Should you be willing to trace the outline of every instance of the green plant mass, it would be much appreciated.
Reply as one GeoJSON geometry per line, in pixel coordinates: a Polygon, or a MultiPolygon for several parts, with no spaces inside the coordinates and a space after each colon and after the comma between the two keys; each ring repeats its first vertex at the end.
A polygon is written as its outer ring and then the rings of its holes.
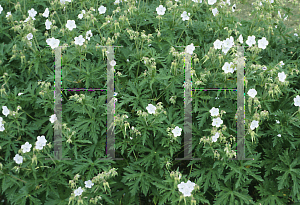
{"type": "Polygon", "coordinates": [[[96,204],[109,205],[235,205],[244,204],[267,205],[300,204],[300,129],[299,16],[299,0],[242,0],[100,0],[79,1],[69,0],[0,0],[0,204],[11,205],[87,205],[96,204]]]}

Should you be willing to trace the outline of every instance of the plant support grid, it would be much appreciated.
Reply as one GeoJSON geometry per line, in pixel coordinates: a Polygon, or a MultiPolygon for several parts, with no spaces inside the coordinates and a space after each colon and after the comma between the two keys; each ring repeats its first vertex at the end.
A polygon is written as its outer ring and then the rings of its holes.
{"type": "MultiPolygon", "coordinates": [[[[114,51],[113,47],[124,47],[122,46],[95,46],[98,47],[108,47],[107,64],[108,71],[107,74],[107,84],[108,89],[92,88],[93,89],[79,88],[73,88],[75,89],[65,88],[61,89],[61,65],[62,61],[61,48],[63,46],[59,46],[59,47],[55,49],[55,62],[54,91],[54,114],[56,114],[57,118],[54,125],[54,152],[55,160],[71,160],[71,158],[62,158],[62,107],[61,100],[62,100],[61,96],[62,90],[74,90],[78,91],[83,90],[93,91],[98,90],[107,90],[108,97],[107,98],[107,110],[109,114],[107,116],[107,124],[110,125],[107,132],[107,141],[106,150],[107,158],[101,158],[98,160],[125,160],[122,158],[115,158],[115,154],[114,143],[115,139],[114,130],[114,125],[115,103],[113,100],[114,88],[114,72],[112,67],[110,63],[114,58],[114,51]],[[55,82],[57,83],[55,87],[55,82]]],[[[49,158],[45,158],[45,160],[53,160],[51,157],[49,158]]]]}

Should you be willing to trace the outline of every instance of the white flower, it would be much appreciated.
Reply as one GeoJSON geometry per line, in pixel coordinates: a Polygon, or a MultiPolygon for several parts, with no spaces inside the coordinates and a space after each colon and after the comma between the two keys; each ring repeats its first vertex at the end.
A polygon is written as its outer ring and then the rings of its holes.
{"type": "Polygon", "coordinates": [[[281,137],[281,134],[279,134],[276,136],[281,137]]]}
{"type": "Polygon", "coordinates": [[[187,12],[185,10],[181,15],[183,21],[188,20],[189,20],[190,13],[189,12],[187,16],[187,12]]]}
{"type": "Polygon", "coordinates": [[[40,136],[38,136],[37,139],[37,141],[41,142],[42,145],[45,146],[47,141],[48,140],[46,140],[44,135],[40,136]]]}
{"type": "Polygon", "coordinates": [[[51,27],[50,27],[52,24],[50,20],[49,22],[48,18],[45,23],[45,25],[47,30],[51,29],[51,27]]]}
{"type": "Polygon", "coordinates": [[[228,38],[222,42],[222,52],[226,54],[229,50],[234,44],[234,40],[232,36],[229,38],[228,38]]]}
{"type": "Polygon", "coordinates": [[[148,106],[146,108],[149,113],[150,114],[154,114],[156,109],[156,107],[154,105],[150,104],[148,104],[148,106]]]}
{"type": "Polygon", "coordinates": [[[254,34],[253,36],[248,36],[248,40],[246,42],[249,47],[250,47],[254,44],[256,43],[254,34]]]}
{"type": "Polygon", "coordinates": [[[281,62],[280,60],[280,66],[281,66],[285,65],[282,60],[281,62]]]}
{"type": "Polygon", "coordinates": [[[234,71],[232,67],[231,67],[233,64],[231,61],[230,64],[227,62],[226,61],[222,68],[223,71],[224,69],[225,74],[229,73],[229,72],[233,73],[234,71]]]}
{"type": "Polygon", "coordinates": [[[18,164],[22,164],[23,162],[23,157],[18,154],[16,154],[14,158],[13,158],[16,163],[18,164]]]}
{"type": "Polygon", "coordinates": [[[75,20],[67,20],[66,28],[67,27],[71,32],[75,27],[76,29],[75,20]]]}
{"type": "Polygon", "coordinates": [[[211,10],[213,11],[212,12],[215,17],[218,12],[218,10],[219,9],[215,8],[211,10]]]}
{"type": "Polygon", "coordinates": [[[65,4],[66,1],[69,2],[71,2],[71,0],[60,0],[61,3],[64,4],[65,4]]]}
{"type": "Polygon", "coordinates": [[[116,65],[116,61],[112,60],[110,63],[111,66],[115,66],[116,65]]]}
{"type": "MultiPolygon", "coordinates": [[[[85,14],[86,13],[85,10],[82,10],[82,14],[85,14]]],[[[94,11],[95,11],[95,10],[94,9],[94,11]]]]}
{"type": "Polygon", "coordinates": [[[264,49],[265,49],[268,44],[268,42],[264,36],[261,40],[258,40],[258,47],[264,49]]]}
{"type": "Polygon", "coordinates": [[[214,107],[209,111],[211,114],[211,116],[218,116],[219,114],[219,109],[214,107]]]}
{"type": "Polygon", "coordinates": [[[127,59],[127,62],[129,62],[129,59],[127,59]]]}
{"type": "Polygon", "coordinates": [[[277,120],[276,119],[276,123],[279,124],[281,122],[277,120]]]}
{"type": "Polygon", "coordinates": [[[222,44],[222,40],[221,42],[218,38],[214,43],[214,48],[217,49],[221,49],[222,44]]]}
{"type": "Polygon", "coordinates": [[[192,42],[190,46],[189,44],[186,48],[186,52],[192,55],[194,50],[195,50],[195,48],[192,42]]]}
{"type": "Polygon", "coordinates": [[[46,18],[48,18],[49,14],[49,10],[50,9],[46,8],[44,13],[41,15],[44,16],[46,18]]]}
{"type": "Polygon", "coordinates": [[[256,96],[257,92],[255,89],[250,89],[247,93],[250,97],[254,98],[256,96]]]}
{"type": "Polygon", "coordinates": [[[236,6],[236,5],[235,3],[232,7],[232,12],[235,12],[236,6]]]}
{"type": "Polygon", "coordinates": [[[90,188],[95,184],[90,180],[86,181],[85,182],[85,186],[86,188],[90,188]]]}
{"type": "Polygon", "coordinates": [[[253,130],[259,126],[258,121],[254,120],[251,122],[250,129],[253,130]]]}
{"type": "Polygon", "coordinates": [[[280,72],[282,73],[278,73],[278,75],[279,81],[284,82],[286,77],[286,76],[284,72],[280,72]]]}
{"type": "MultiPolygon", "coordinates": [[[[298,36],[298,34],[296,33],[293,34],[296,36],[298,36]]],[[[1,13],[1,12],[0,11],[0,13],[1,13]]]]}
{"type": "Polygon", "coordinates": [[[11,14],[11,12],[7,12],[6,18],[7,16],[8,18],[11,14]]]}
{"type": "Polygon", "coordinates": [[[82,46],[85,41],[85,40],[81,34],[79,37],[75,37],[74,40],[75,40],[75,44],[78,45],[82,46]]]}
{"type": "Polygon", "coordinates": [[[90,40],[90,37],[94,36],[93,35],[90,29],[89,31],[87,31],[86,35],[86,39],[90,40]]]}
{"type": "Polygon", "coordinates": [[[47,140],[46,141],[45,136],[41,135],[43,136],[39,136],[37,137],[36,146],[35,148],[39,150],[42,150],[43,148],[46,144],[47,140]]]}
{"type": "MultiPolygon", "coordinates": [[[[120,2],[119,0],[117,0],[114,2],[114,5],[119,4],[120,2]]],[[[122,2],[122,1],[121,1],[122,2]]]]}
{"type": "Polygon", "coordinates": [[[294,104],[295,106],[299,106],[300,108],[300,97],[298,94],[294,99],[294,104]]]}
{"type": "Polygon", "coordinates": [[[186,184],[187,187],[192,191],[194,189],[195,185],[195,183],[194,183],[189,180],[188,180],[186,184]]]}
{"type": "Polygon", "coordinates": [[[208,4],[210,5],[214,5],[212,4],[216,3],[217,0],[208,0],[208,4]]]}
{"type": "Polygon", "coordinates": [[[191,192],[193,191],[195,184],[196,183],[194,183],[189,180],[188,181],[187,183],[182,182],[179,184],[177,186],[179,190],[185,197],[187,196],[191,196],[191,192]]]}
{"type": "Polygon", "coordinates": [[[213,119],[212,127],[213,126],[220,127],[221,124],[223,124],[223,119],[222,121],[220,117],[219,117],[215,119],[213,119]]]}
{"type": "Polygon", "coordinates": [[[50,122],[53,123],[57,120],[56,114],[54,114],[50,116],[50,122]]]}
{"type": "Polygon", "coordinates": [[[80,196],[81,195],[83,191],[81,187],[77,188],[79,189],[74,190],[75,197],[76,196],[80,196]]]}
{"type": "Polygon", "coordinates": [[[100,14],[104,14],[106,11],[106,7],[105,7],[101,5],[98,9],[98,10],[100,14]]]}
{"type": "Polygon", "coordinates": [[[218,131],[212,138],[212,141],[215,142],[216,142],[219,137],[219,136],[220,135],[218,131]]]}
{"type": "Polygon", "coordinates": [[[18,97],[19,96],[25,93],[18,93],[18,97]]]}
{"type": "Polygon", "coordinates": [[[32,32],[31,34],[30,32],[27,36],[27,39],[30,40],[33,38],[32,32]]]}
{"type": "Polygon", "coordinates": [[[238,39],[241,44],[243,43],[243,36],[241,34],[238,39]]]}
{"type": "Polygon", "coordinates": [[[31,143],[30,145],[29,142],[26,142],[25,144],[21,146],[21,149],[23,153],[30,152],[30,148],[32,147],[31,143]]]}
{"type": "Polygon", "coordinates": [[[278,10],[278,14],[281,19],[281,17],[280,10],[279,12],[278,10]]]}
{"type": "Polygon", "coordinates": [[[52,49],[57,48],[60,42],[59,40],[54,38],[53,36],[52,38],[48,38],[46,41],[47,43],[52,49]]]}
{"type": "Polygon", "coordinates": [[[3,8],[0,4],[0,15],[2,13],[3,9],[3,8]]]}
{"type": "Polygon", "coordinates": [[[5,130],[4,125],[5,124],[0,123],[0,130],[1,132],[5,130]]]}
{"type": "Polygon", "coordinates": [[[36,20],[34,17],[28,16],[24,22],[26,22],[30,20],[30,19],[35,20],[36,20]]]}
{"type": "Polygon", "coordinates": [[[34,18],[36,16],[37,12],[32,8],[32,9],[28,11],[30,17],[34,18]]]}
{"type": "Polygon", "coordinates": [[[166,10],[165,6],[164,8],[163,5],[158,5],[160,6],[156,8],[157,14],[160,15],[164,15],[166,10]]]}
{"type": "Polygon", "coordinates": [[[79,14],[78,17],[80,19],[84,18],[83,17],[83,14],[79,14]]]}
{"type": "Polygon", "coordinates": [[[231,48],[234,44],[234,40],[232,36],[229,37],[231,38],[226,38],[226,40],[224,40],[222,45],[227,48],[231,48]]]}
{"type": "Polygon", "coordinates": [[[36,144],[36,145],[35,149],[42,150],[43,148],[44,147],[42,142],[41,141],[37,141],[36,144]]]}
{"type": "Polygon", "coordinates": [[[202,0],[191,0],[196,3],[202,3],[202,0]],[[200,2],[198,2],[198,1],[199,1],[200,2]]]}
{"type": "Polygon", "coordinates": [[[174,135],[174,137],[180,136],[181,134],[182,129],[177,126],[176,125],[175,129],[172,130],[172,132],[174,135]]]}
{"type": "Polygon", "coordinates": [[[8,108],[6,106],[2,106],[2,114],[5,115],[6,118],[7,116],[10,112],[8,108]]]}

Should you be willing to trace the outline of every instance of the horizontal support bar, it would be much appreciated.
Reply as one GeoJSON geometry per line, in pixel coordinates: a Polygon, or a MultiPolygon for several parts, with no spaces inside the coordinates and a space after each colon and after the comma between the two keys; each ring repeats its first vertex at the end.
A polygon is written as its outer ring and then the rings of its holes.
{"type": "Polygon", "coordinates": [[[60,89],[63,90],[108,90],[106,89],[100,89],[94,88],[96,89],[92,88],[87,88],[89,89],[85,88],[72,88],[68,89],[60,89]]]}
{"type": "Polygon", "coordinates": [[[194,90],[218,90],[216,91],[221,90],[237,90],[237,88],[235,89],[191,89],[194,90]]]}

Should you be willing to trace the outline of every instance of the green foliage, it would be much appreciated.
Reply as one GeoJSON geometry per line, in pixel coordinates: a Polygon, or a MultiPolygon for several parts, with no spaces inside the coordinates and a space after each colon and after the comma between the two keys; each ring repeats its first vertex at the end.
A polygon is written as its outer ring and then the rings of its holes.
{"type": "Polygon", "coordinates": [[[199,4],[191,0],[167,1],[129,0],[117,3],[113,1],[66,1],[64,6],[58,1],[53,2],[33,0],[14,2],[2,0],[3,11],[0,15],[0,107],[5,130],[0,131],[0,191],[7,204],[43,204],[47,205],[92,204],[185,204],[227,204],[292,204],[300,201],[300,110],[294,99],[300,95],[299,52],[299,38],[289,34],[291,30],[286,28],[283,20],[276,17],[279,10],[287,15],[293,15],[279,0],[272,4],[264,2],[262,8],[254,4],[253,21],[241,20],[232,15],[232,5],[218,1],[210,6],[206,0],[199,4]],[[45,40],[52,37],[60,40],[59,46],[69,45],[62,49],[61,68],[61,88],[91,88],[108,89],[107,78],[107,45],[124,47],[114,47],[114,87],[115,91],[114,142],[115,157],[123,160],[107,158],[107,95],[106,91],[62,91],[62,124],[49,121],[54,112],[54,89],[58,82],[53,83],[55,72],[53,65],[56,53],[45,40]],[[237,64],[237,50],[235,46],[226,53],[213,47],[216,40],[223,41],[230,37],[234,38],[234,45],[244,45],[245,138],[245,157],[255,160],[229,160],[237,154],[237,95],[235,90],[224,91],[220,88],[236,88],[237,72],[225,74],[222,68],[225,62],[237,64]],[[192,158],[201,158],[201,160],[175,160],[187,157],[185,150],[186,117],[184,108],[187,101],[185,93],[186,70],[185,47],[192,44],[196,47],[191,56],[192,105],[192,158]],[[56,146],[54,132],[57,127],[62,127],[61,154],[64,160],[55,159],[56,146]],[[265,37],[269,43],[264,50],[257,44],[248,47],[247,36],[256,36],[255,42],[265,37]],[[178,185],[189,181],[195,184],[189,196],[184,196],[178,185]],[[37,11],[36,20],[24,22],[31,8],[37,11]],[[85,40],[83,45],[74,45],[74,38],[81,34],[85,40]],[[37,137],[45,136],[46,142],[42,149],[38,149],[37,137]],[[66,25],[68,20],[75,20],[76,27],[71,32],[66,25]],[[223,121],[218,128],[211,124],[217,116],[223,121]],[[29,152],[23,152],[21,148],[27,141],[31,146],[29,152]],[[165,15],[158,15],[159,4],[166,8],[165,15]],[[284,82],[280,81],[278,75],[281,71],[287,75],[284,82]],[[183,11],[190,13],[189,20],[182,20],[183,11]],[[52,22],[50,30],[44,28],[46,19],[52,22]],[[258,94],[253,98],[247,92],[254,88],[258,94]],[[216,117],[210,113],[213,107],[220,109],[216,117]],[[18,153],[24,161],[18,165],[15,157],[18,153]],[[102,4],[107,10],[101,15],[98,9],[102,4]],[[258,127],[251,129],[251,122],[258,121],[258,127]],[[93,34],[88,41],[85,34],[90,30],[93,34]],[[150,104],[156,107],[154,114],[149,111],[150,104]],[[41,16],[48,7],[49,17],[41,16]],[[213,8],[218,8],[218,15],[211,14],[213,8]],[[33,39],[27,40],[28,33],[33,33],[33,39]],[[85,9],[82,20],[77,15],[85,9]],[[3,106],[11,112],[6,116],[3,106]],[[242,34],[244,43],[237,40],[242,34]],[[5,17],[10,10],[12,17],[5,17]],[[93,184],[90,188],[88,184],[90,179],[93,184]],[[217,140],[212,139],[219,133],[217,140]],[[271,19],[267,14],[274,15],[271,19]],[[214,89],[206,91],[199,89],[214,89]]]}

